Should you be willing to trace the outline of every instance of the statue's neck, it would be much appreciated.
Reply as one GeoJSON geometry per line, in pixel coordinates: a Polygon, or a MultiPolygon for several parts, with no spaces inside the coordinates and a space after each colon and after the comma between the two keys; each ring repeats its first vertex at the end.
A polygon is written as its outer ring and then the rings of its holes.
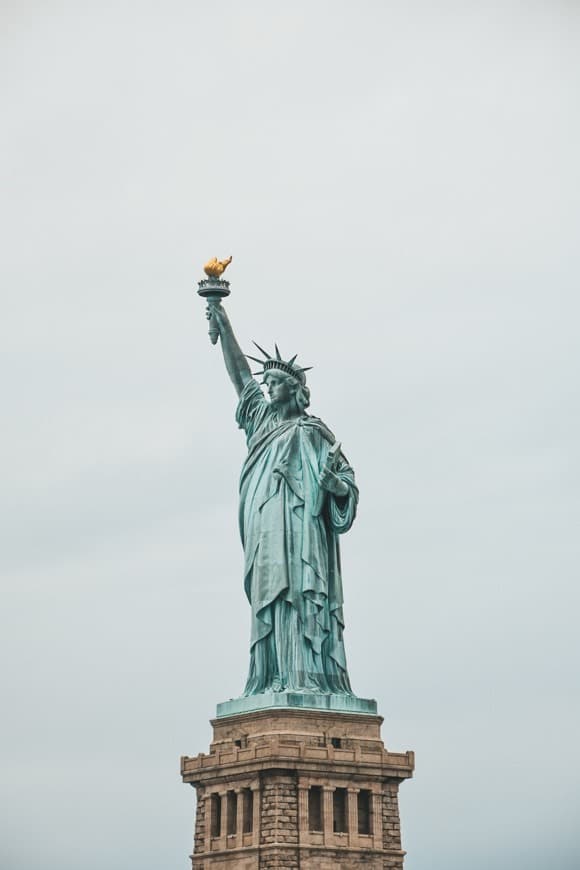
{"type": "Polygon", "coordinates": [[[276,409],[276,414],[279,421],[283,422],[299,418],[303,415],[294,402],[293,401],[278,406],[276,409]]]}

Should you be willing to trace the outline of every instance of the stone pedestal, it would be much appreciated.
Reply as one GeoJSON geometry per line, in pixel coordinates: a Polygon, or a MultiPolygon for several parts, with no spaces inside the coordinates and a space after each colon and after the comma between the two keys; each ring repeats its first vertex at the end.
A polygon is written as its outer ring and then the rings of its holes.
{"type": "Polygon", "coordinates": [[[399,783],[413,775],[414,753],[394,753],[386,750],[380,736],[381,716],[367,714],[288,708],[261,710],[225,716],[212,721],[214,734],[209,753],[181,759],[182,780],[197,788],[197,809],[192,870],[249,870],[283,868],[307,870],[341,870],[364,867],[368,870],[403,870],[398,804],[399,783]]]}

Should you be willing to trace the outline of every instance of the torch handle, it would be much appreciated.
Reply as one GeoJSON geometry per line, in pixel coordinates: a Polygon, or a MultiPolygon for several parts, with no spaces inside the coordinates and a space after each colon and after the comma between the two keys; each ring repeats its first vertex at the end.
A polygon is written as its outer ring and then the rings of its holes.
{"type": "MultiPolygon", "coordinates": [[[[209,319],[209,328],[208,333],[212,346],[217,343],[219,336],[219,329],[215,318],[212,313],[209,319]]],[[[220,302],[220,297],[208,297],[208,306],[210,311],[214,307],[220,302]]]]}
{"type": "Polygon", "coordinates": [[[207,308],[206,312],[209,322],[209,328],[208,332],[211,344],[215,345],[221,332],[213,310],[219,305],[222,299],[230,295],[229,282],[209,277],[198,282],[198,294],[206,300],[207,308]]]}

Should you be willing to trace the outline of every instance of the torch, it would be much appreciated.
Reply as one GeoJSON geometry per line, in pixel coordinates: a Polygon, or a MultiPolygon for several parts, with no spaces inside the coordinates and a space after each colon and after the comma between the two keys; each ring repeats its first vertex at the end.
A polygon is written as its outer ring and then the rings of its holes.
{"type": "MultiPolygon", "coordinates": [[[[230,283],[220,277],[232,260],[231,256],[225,260],[220,261],[214,257],[205,264],[204,271],[208,277],[198,282],[198,294],[203,298],[207,299],[211,314],[211,307],[219,304],[220,300],[230,295],[230,283]]],[[[209,335],[211,343],[216,345],[219,334],[219,329],[213,316],[210,316],[209,323],[209,335]]]]}

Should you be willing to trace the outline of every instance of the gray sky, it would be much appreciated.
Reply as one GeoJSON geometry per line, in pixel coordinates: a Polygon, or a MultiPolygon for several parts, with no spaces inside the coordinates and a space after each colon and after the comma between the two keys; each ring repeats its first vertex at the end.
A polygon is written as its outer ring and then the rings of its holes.
{"type": "Polygon", "coordinates": [[[311,366],[312,411],[334,429],[357,473],[362,498],[357,523],[343,541],[347,656],[356,693],[377,698],[389,748],[417,751],[417,777],[401,789],[406,870],[571,870],[578,867],[579,698],[578,693],[578,299],[580,6],[572,2],[296,2],[83,2],[5,3],[0,55],[5,93],[3,183],[2,542],[0,864],[4,870],[153,870],[189,867],[194,793],[179,782],[178,756],[207,750],[215,704],[241,692],[247,669],[249,610],[243,596],[237,522],[237,481],[245,447],[233,419],[235,399],[217,348],[211,347],[196,285],[207,257],[233,255],[229,311],[242,345],[274,343],[311,366]]]}

